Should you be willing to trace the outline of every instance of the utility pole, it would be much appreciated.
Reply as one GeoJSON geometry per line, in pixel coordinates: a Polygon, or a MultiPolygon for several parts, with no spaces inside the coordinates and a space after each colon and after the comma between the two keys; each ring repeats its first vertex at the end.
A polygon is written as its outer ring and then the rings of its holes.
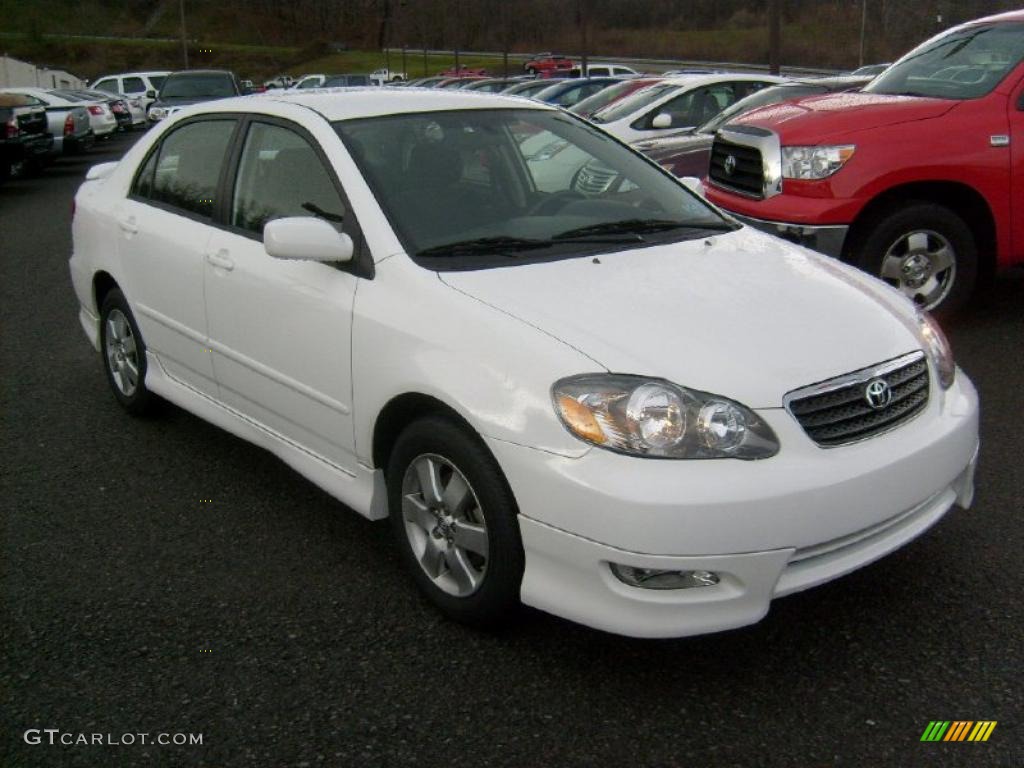
{"type": "Polygon", "coordinates": [[[864,56],[867,7],[867,0],[861,0],[862,8],[860,34],[859,56],[858,63],[858,67],[862,67],[865,63],[864,56]]]}
{"type": "Polygon", "coordinates": [[[769,49],[769,72],[773,75],[779,75],[780,69],[781,25],[781,0],[768,0],[769,49]]]}
{"type": "Polygon", "coordinates": [[[580,31],[581,49],[581,60],[580,77],[586,77],[588,72],[587,33],[587,25],[588,19],[585,7],[586,0],[577,0],[576,7],[576,20],[580,31]]]}
{"type": "Polygon", "coordinates": [[[186,32],[185,13],[185,0],[180,0],[179,4],[180,12],[180,22],[182,46],[184,63],[184,68],[189,69],[188,52],[188,45],[186,32]]]}

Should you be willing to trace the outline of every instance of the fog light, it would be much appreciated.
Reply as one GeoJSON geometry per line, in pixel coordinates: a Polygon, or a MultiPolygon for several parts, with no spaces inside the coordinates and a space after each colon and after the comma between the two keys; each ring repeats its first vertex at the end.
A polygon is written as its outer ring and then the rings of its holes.
{"type": "Polygon", "coordinates": [[[720,577],[716,573],[702,570],[686,571],[639,568],[611,563],[610,566],[612,571],[619,580],[628,585],[641,588],[662,590],[677,589],[685,589],[710,586],[714,586],[720,582],[720,577]]]}

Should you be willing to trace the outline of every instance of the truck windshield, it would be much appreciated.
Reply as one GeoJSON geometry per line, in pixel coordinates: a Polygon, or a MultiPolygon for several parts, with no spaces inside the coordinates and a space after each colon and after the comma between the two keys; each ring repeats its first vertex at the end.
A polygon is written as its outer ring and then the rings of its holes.
{"type": "Polygon", "coordinates": [[[919,96],[960,100],[977,98],[988,94],[1024,57],[1024,22],[1004,22],[998,24],[961,27],[926,42],[912,51],[869,84],[864,90],[868,93],[919,96]]]}

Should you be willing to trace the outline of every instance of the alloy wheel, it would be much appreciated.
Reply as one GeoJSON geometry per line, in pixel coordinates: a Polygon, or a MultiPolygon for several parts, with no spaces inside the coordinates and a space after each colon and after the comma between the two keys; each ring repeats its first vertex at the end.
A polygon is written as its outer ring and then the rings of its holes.
{"type": "Polygon", "coordinates": [[[468,597],[477,591],[483,583],[487,567],[489,538],[486,523],[478,497],[463,473],[450,460],[435,454],[421,454],[410,463],[404,475],[402,485],[402,510],[405,532],[416,560],[434,584],[448,594],[458,597],[468,597]]]}
{"type": "Polygon", "coordinates": [[[882,260],[881,269],[881,278],[898,289],[923,309],[929,310],[939,305],[949,294],[956,278],[956,253],[949,240],[941,234],[932,230],[915,230],[901,236],[890,246],[882,260]]]}
{"type": "Polygon", "coordinates": [[[115,308],[109,312],[106,322],[105,351],[108,366],[115,384],[124,397],[131,397],[137,390],[139,379],[139,364],[137,347],[130,323],[122,311],[115,308]]]}

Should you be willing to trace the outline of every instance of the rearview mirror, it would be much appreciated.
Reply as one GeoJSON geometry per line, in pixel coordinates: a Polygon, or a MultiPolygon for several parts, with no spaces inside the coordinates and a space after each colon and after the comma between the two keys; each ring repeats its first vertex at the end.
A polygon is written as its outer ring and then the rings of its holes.
{"type": "Polygon", "coordinates": [[[651,124],[653,129],[664,129],[672,127],[672,116],[667,113],[660,113],[654,117],[651,124]]]}
{"type": "Polygon", "coordinates": [[[311,217],[286,217],[271,221],[265,225],[263,235],[265,251],[272,257],[289,260],[305,260],[323,262],[348,262],[353,258],[354,246],[351,236],[339,232],[328,222],[322,219],[311,217]]]}

